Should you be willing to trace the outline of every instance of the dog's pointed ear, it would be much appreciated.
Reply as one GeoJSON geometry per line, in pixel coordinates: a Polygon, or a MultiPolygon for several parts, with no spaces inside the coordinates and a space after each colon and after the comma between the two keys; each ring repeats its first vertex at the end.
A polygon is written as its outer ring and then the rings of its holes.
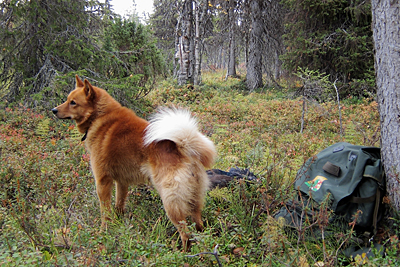
{"type": "Polygon", "coordinates": [[[84,92],[86,96],[86,97],[88,100],[92,100],[94,99],[96,94],[93,87],[87,79],[85,79],[84,82],[84,92]]]}
{"type": "Polygon", "coordinates": [[[83,87],[84,85],[83,81],[80,79],[78,75],[75,76],[76,80],[76,87],[83,87]]]}

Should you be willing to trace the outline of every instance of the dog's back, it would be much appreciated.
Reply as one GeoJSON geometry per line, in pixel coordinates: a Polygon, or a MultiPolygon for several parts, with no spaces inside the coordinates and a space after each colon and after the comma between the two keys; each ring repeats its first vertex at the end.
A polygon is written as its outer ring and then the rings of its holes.
{"type": "Polygon", "coordinates": [[[148,178],[143,175],[140,170],[143,162],[147,160],[146,154],[143,148],[143,135],[148,122],[138,117],[130,110],[124,107],[120,107],[94,121],[88,134],[86,145],[91,152],[92,168],[96,171],[106,172],[116,181],[127,185],[134,184],[140,184],[148,182],[148,178]]]}

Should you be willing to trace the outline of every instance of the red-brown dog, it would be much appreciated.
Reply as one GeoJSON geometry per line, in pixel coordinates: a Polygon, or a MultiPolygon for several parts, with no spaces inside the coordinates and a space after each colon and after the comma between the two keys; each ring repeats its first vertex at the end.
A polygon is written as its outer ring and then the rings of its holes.
{"type": "Polygon", "coordinates": [[[139,117],[130,109],[123,107],[104,90],[91,85],[87,80],[83,81],[76,75],[76,88],[69,95],[66,102],[51,110],[59,119],[75,119],[78,128],[81,133],[85,133],[86,140],[85,145],[90,154],[91,167],[95,177],[97,193],[100,201],[102,227],[105,228],[111,211],[111,195],[114,182],[116,186],[116,201],[115,206],[118,212],[123,212],[128,192],[128,186],[145,183],[150,179],[152,183],[159,193],[168,217],[178,229],[184,249],[188,246],[188,230],[186,226],[186,217],[191,216],[195,223],[197,230],[202,230],[203,226],[201,215],[204,203],[204,197],[209,185],[209,180],[205,171],[204,167],[210,168],[216,155],[214,144],[197,130],[197,121],[189,115],[189,111],[176,109],[161,109],[149,122],[139,117]]]}

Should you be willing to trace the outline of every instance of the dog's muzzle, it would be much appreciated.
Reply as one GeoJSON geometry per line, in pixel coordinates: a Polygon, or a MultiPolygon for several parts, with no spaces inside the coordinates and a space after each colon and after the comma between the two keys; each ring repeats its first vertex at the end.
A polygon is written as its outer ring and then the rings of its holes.
{"type": "Polygon", "coordinates": [[[61,115],[59,112],[58,114],[58,109],[56,108],[55,108],[51,109],[51,110],[56,117],[60,119],[73,119],[69,116],[70,117],[61,117],[63,116],[61,112],[61,115]]]}

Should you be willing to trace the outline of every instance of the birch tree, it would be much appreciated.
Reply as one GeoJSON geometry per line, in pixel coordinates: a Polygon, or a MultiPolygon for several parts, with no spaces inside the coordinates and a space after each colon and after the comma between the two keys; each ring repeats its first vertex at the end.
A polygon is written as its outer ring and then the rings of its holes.
{"type": "Polygon", "coordinates": [[[195,37],[194,41],[195,45],[195,59],[194,74],[193,81],[194,85],[199,85],[201,82],[201,72],[202,52],[202,48],[204,29],[203,25],[206,13],[208,9],[208,0],[198,0],[194,2],[194,6],[195,28],[195,37]]]}
{"type": "Polygon", "coordinates": [[[202,36],[204,32],[203,20],[208,9],[208,0],[198,0],[194,1],[190,0],[185,0],[182,5],[181,12],[180,12],[176,28],[176,52],[175,57],[178,61],[179,69],[176,74],[179,86],[188,82],[196,85],[201,83],[201,68],[202,46],[202,36]]]}
{"type": "Polygon", "coordinates": [[[194,68],[193,60],[194,56],[193,27],[193,5],[191,0],[185,0],[183,4],[179,18],[177,23],[176,32],[176,56],[175,56],[178,61],[179,69],[177,75],[178,84],[182,85],[188,82],[193,83],[193,76],[194,68]]]}
{"type": "Polygon", "coordinates": [[[236,52],[235,54],[236,45],[235,38],[236,40],[235,29],[236,21],[235,12],[236,4],[234,0],[229,0],[228,10],[229,32],[229,53],[227,71],[226,77],[230,76],[235,77],[237,76],[236,71],[236,52]]]}

